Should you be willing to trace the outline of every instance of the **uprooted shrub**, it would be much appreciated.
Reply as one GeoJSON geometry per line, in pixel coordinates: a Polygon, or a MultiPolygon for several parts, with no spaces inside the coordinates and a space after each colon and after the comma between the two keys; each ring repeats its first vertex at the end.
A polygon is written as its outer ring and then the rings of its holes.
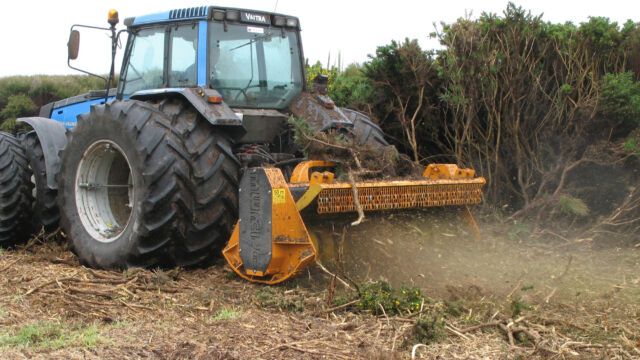
{"type": "Polygon", "coordinates": [[[359,145],[352,139],[350,134],[332,131],[324,132],[317,131],[308,124],[304,119],[292,117],[288,121],[294,132],[294,139],[299,149],[310,157],[323,157],[338,162],[337,177],[345,177],[350,173],[354,179],[408,178],[421,176],[420,167],[414,163],[405,155],[399,153],[393,145],[381,147],[374,147],[367,145],[359,145]]]}

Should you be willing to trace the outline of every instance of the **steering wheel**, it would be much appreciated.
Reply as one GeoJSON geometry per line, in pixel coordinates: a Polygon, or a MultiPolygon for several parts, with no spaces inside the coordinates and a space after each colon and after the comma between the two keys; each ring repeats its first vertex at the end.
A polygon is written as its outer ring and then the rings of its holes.
{"type": "Polygon", "coordinates": [[[236,101],[240,100],[238,99],[241,93],[244,96],[247,101],[249,100],[248,95],[246,91],[251,88],[255,88],[260,87],[260,84],[256,84],[252,85],[248,85],[245,87],[241,89],[240,88],[236,89],[240,91],[234,98],[235,102],[236,101]]]}

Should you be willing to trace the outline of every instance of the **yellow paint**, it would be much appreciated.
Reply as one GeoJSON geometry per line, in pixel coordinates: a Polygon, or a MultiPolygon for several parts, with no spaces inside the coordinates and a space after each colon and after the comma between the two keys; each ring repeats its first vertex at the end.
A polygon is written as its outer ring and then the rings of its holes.
{"type": "Polygon", "coordinates": [[[298,211],[299,211],[307,207],[316,197],[322,190],[322,186],[319,184],[312,184],[309,188],[300,198],[296,203],[296,207],[298,211]]]}
{"type": "Polygon", "coordinates": [[[308,160],[300,163],[295,167],[292,173],[290,180],[291,183],[302,183],[310,181],[309,173],[312,168],[317,168],[322,167],[324,168],[337,166],[334,162],[330,161],[320,160],[308,160]]]}

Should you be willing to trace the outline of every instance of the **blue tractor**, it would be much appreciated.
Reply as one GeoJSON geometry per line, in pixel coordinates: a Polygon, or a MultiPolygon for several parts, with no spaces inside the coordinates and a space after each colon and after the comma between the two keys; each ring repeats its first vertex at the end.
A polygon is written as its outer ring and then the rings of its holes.
{"type": "MultiPolygon", "coordinates": [[[[203,6],[129,18],[124,21],[126,29],[116,33],[117,11],[109,13],[114,51],[121,32],[129,33],[117,89],[99,90],[42,106],[39,117],[18,119],[34,129],[16,139],[4,132],[0,138],[4,151],[0,160],[5,161],[3,190],[13,196],[0,204],[6,211],[0,229],[0,246],[23,241],[43,226],[48,232],[60,226],[68,237],[71,248],[86,265],[104,268],[139,266],[185,266],[206,264],[226,244],[238,216],[238,188],[241,169],[269,164],[281,168],[287,175],[303,159],[295,146],[287,120],[293,113],[309,118],[317,129],[341,128],[358,136],[359,141],[387,145],[380,129],[362,114],[333,106],[326,94],[326,83],[320,78],[313,94],[307,92],[299,22],[296,17],[250,10],[203,6]]],[[[70,59],[77,57],[80,36],[76,25],[72,30],[68,46],[70,59]]]]}
{"type": "MultiPolygon", "coordinates": [[[[59,226],[68,238],[70,247],[84,265],[101,268],[173,266],[201,266],[209,264],[227,243],[224,254],[233,269],[249,280],[276,284],[315,260],[316,250],[298,212],[313,201],[320,213],[470,204],[479,202],[484,178],[474,178],[474,172],[443,164],[424,171],[429,179],[399,182],[339,183],[330,171],[336,163],[325,159],[308,160],[296,145],[289,118],[304,119],[315,132],[339,132],[349,143],[374,148],[388,147],[380,128],[362,113],[336,107],[327,94],[327,77],[320,76],[307,85],[298,18],[259,11],[211,6],[173,10],[124,20],[127,29],[116,31],[118,12],[111,10],[109,20],[112,45],[112,65],[106,88],[43,106],[39,117],[18,119],[33,129],[17,137],[0,132],[0,247],[24,241],[40,229],[51,231],[59,226]],[[129,33],[117,89],[109,89],[113,74],[113,60],[121,33],[129,33]]],[[[80,36],[78,24],[72,28],[68,44],[70,61],[78,56],[80,36]]]]}

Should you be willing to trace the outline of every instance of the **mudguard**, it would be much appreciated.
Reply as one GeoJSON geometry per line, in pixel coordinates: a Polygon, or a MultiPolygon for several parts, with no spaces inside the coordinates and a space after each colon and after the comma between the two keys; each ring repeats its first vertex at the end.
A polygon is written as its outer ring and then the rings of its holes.
{"type": "Polygon", "coordinates": [[[67,139],[66,134],[67,130],[61,122],[42,117],[29,117],[27,118],[19,118],[15,121],[29,124],[35,131],[41,144],[45,160],[45,164],[47,179],[47,186],[51,189],[57,189],[56,176],[60,168],[60,163],[59,152],[65,148],[67,143],[67,139]]]}
{"type": "Polygon", "coordinates": [[[323,132],[333,128],[339,129],[340,128],[349,129],[353,128],[353,122],[342,112],[340,108],[336,107],[331,99],[324,95],[314,94],[303,92],[292,103],[289,108],[292,113],[297,117],[305,119],[315,130],[323,132]]]}
{"type": "Polygon", "coordinates": [[[353,135],[358,145],[362,146],[367,145],[375,147],[388,146],[389,144],[384,138],[384,132],[364,114],[354,110],[337,107],[328,96],[317,93],[309,93],[303,92],[289,107],[294,116],[305,119],[315,129],[322,132],[332,129],[337,129],[353,135]]]}
{"type": "Polygon", "coordinates": [[[224,102],[214,103],[208,101],[209,98],[222,98],[219,92],[215,90],[202,87],[194,88],[169,88],[145,90],[134,92],[129,99],[144,100],[175,95],[181,96],[191,104],[194,108],[199,113],[213,125],[218,126],[223,126],[229,131],[230,135],[236,139],[245,134],[246,130],[240,117],[236,115],[232,109],[224,102]]]}

